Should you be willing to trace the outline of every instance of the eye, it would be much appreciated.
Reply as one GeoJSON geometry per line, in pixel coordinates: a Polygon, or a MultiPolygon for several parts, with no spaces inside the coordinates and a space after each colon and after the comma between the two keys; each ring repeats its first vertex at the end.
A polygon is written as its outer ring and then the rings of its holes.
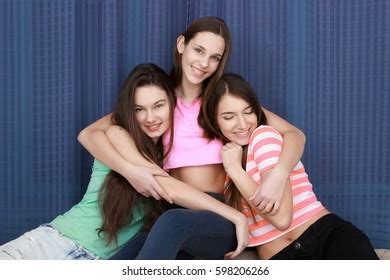
{"type": "Polygon", "coordinates": [[[244,113],[248,115],[255,113],[254,112],[252,108],[249,109],[244,112],[244,113]]]}
{"type": "Polygon", "coordinates": [[[222,117],[224,120],[232,120],[234,116],[232,115],[226,115],[222,117]]]}
{"type": "Polygon", "coordinates": [[[153,108],[158,109],[160,109],[164,107],[164,104],[158,104],[153,108]]]}
{"type": "Polygon", "coordinates": [[[143,111],[143,109],[141,108],[135,108],[135,112],[138,113],[143,111]]]}
{"type": "Polygon", "coordinates": [[[195,47],[194,49],[196,52],[200,54],[203,53],[202,49],[195,47]]]}
{"type": "Polygon", "coordinates": [[[212,56],[211,59],[216,62],[220,62],[221,58],[218,56],[212,56]]]}

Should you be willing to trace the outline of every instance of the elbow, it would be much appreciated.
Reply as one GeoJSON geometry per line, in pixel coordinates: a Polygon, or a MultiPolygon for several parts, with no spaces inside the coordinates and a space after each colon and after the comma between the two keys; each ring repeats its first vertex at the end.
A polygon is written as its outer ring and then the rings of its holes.
{"type": "Polygon", "coordinates": [[[290,227],[292,220],[292,215],[286,215],[283,217],[281,217],[276,220],[273,224],[277,230],[281,231],[285,231],[286,230],[290,227]]]}
{"type": "Polygon", "coordinates": [[[85,128],[78,134],[77,138],[78,142],[84,146],[84,145],[86,141],[88,132],[86,128],[85,128]]]}
{"type": "Polygon", "coordinates": [[[300,136],[301,140],[303,144],[304,146],[306,142],[306,136],[303,131],[299,130],[298,131],[298,132],[300,136]]]}

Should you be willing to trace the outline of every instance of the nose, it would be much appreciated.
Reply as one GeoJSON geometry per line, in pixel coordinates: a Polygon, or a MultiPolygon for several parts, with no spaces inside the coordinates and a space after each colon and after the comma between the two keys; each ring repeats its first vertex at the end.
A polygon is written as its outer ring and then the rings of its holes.
{"type": "Polygon", "coordinates": [[[247,125],[247,122],[244,116],[240,115],[238,116],[238,120],[237,124],[238,128],[242,129],[246,129],[247,125]]]}
{"type": "Polygon", "coordinates": [[[200,65],[204,68],[206,68],[208,66],[209,62],[209,58],[205,56],[203,57],[202,57],[200,61],[200,65]]]}
{"type": "Polygon", "coordinates": [[[148,110],[146,113],[146,122],[151,123],[153,123],[155,119],[155,112],[154,114],[153,110],[148,110]]]}

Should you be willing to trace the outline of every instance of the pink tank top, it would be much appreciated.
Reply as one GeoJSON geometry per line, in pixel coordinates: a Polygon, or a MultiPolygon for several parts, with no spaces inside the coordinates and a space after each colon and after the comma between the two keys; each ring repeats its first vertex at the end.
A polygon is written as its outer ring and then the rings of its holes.
{"type": "MultiPolygon", "coordinates": [[[[220,150],[222,147],[222,143],[218,140],[209,141],[203,137],[203,130],[199,125],[197,120],[199,112],[200,112],[201,100],[197,99],[189,104],[178,97],[176,106],[174,112],[174,136],[172,149],[164,161],[164,169],[168,170],[171,169],[188,166],[196,166],[222,163],[222,160],[220,156],[220,150]]],[[[170,137],[169,131],[163,135],[164,148],[167,148],[170,137]]]]}

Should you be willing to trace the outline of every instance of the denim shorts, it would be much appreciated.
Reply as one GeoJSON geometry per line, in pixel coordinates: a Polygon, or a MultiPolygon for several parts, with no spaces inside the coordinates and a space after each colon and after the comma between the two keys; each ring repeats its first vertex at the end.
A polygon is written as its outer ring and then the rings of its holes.
{"type": "Polygon", "coordinates": [[[72,240],[63,235],[49,224],[44,224],[1,246],[0,247],[0,259],[9,260],[19,260],[23,259],[32,260],[92,260],[99,259],[99,257],[90,252],[72,240]]]}

